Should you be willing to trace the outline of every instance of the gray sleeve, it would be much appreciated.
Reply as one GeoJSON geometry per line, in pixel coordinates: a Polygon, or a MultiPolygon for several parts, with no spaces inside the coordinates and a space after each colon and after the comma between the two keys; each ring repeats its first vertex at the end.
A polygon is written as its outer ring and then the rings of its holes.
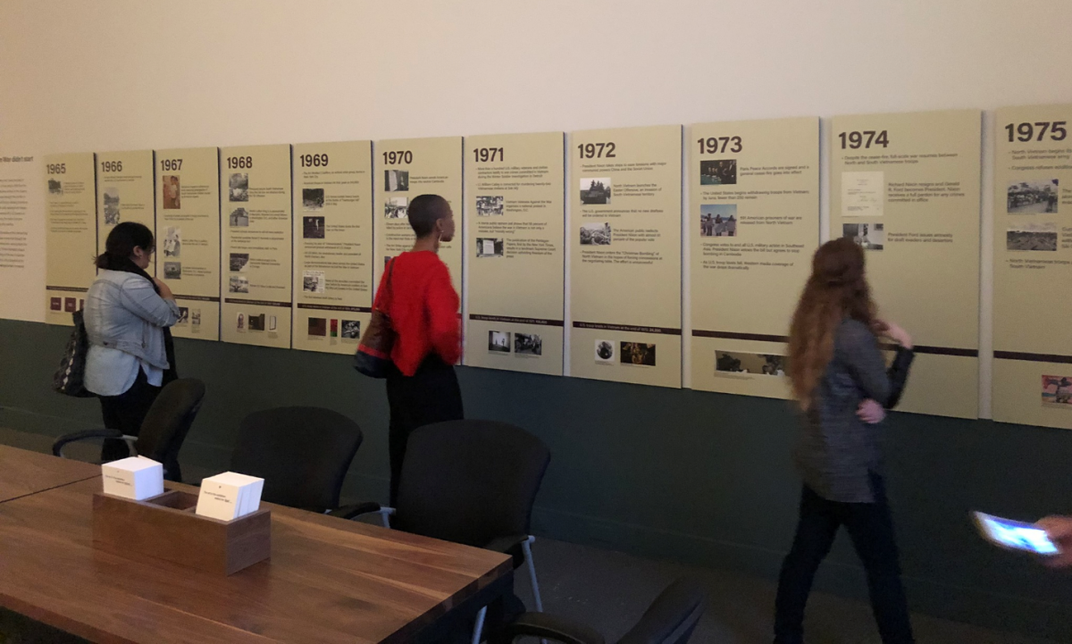
{"type": "Polygon", "coordinates": [[[889,401],[892,391],[884,359],[874,335],[863,323],[855,320],[847,320],[839,326],[836,342],[836,351],[839,358],[847,367],[864,396],[874,400],[885,407],[889,401]]]}
{"type": "Polygon", "coordinates": [[[148,322],[159,327],[171,327],[179,320],[179,310],[177,304],[172,300],[166,300],[158,295],[150,282],[143,279],[132,279],[126,281],[120,289],[120,302],[124,307],[148,322]]]}

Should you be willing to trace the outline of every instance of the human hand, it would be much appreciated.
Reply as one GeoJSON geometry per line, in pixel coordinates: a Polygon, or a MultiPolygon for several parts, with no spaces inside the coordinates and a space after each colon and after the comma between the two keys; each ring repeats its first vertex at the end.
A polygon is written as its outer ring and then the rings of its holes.
{"type": "Polygon", "coordinates": [[[885,328],[881,333],[906,349],[912,350],[913,346],[913,342],[911,336],[900,326],[894,322],[886,321],[879,321],[885,328]]]}
{"type": "Polygon", "coordinates": [[[884,408],[876,400],[868,399],[860,403],[857,412],[857,417],[866,423],[871,424],[876,424],[884,420],[886,413],[884,408]]]}
{"type": "Polygon", "coordinates": [[[165,282],[158,278],[153,277],[153,281],[159,290],[160,296],[165,299],[174,299],[173,293],[170,288],[165,282]]]}
{"type": "Polygon", "coordinates": [[[1072,566],[1072,516],[1050,516],[1037,521],[1036,526],[1045,530],[1048,536],[1060,552],[1054,556],[1045,558],[1046,564],[1053,567],[1065,567],[1072,566]]]}

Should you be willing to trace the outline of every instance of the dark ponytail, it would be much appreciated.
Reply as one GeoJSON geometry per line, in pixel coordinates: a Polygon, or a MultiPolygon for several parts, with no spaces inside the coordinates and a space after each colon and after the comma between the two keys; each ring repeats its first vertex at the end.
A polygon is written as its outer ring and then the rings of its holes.
{"type": "Polygon", "coordinates": [[[130,257],[134,254],[134,248],[139,248],[146,252],[150,252],[154,247],[154,238],[150,229],[141,223],[133,222],[122,222],[115,226],[108,235],[105,246],[105,252],[98,256],[95,261],[96,267],[101,269],[120,270],[131,263],[130,257]]]}

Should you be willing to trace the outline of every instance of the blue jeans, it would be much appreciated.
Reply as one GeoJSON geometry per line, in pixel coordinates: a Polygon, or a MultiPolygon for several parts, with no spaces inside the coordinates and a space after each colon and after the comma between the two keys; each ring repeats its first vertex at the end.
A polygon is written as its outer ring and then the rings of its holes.
{"type": "Polygon", "coordinates": [[[914,641],[904,592],[900,577],[900,568],[891,515],[882,478],[871,473],[871,483],[874,503],[845,503],[826,500],[805,485],[801,497],[799,521],[791,550],[784,560],[780,576],[775,609],[775,644],[799,644],[803,642],[803,624],[805,607],[817,569],[829,551],[841,524],[847,528],[855,549],[865,568],[873,612],[884,644],[910,644],[914,641]]]}

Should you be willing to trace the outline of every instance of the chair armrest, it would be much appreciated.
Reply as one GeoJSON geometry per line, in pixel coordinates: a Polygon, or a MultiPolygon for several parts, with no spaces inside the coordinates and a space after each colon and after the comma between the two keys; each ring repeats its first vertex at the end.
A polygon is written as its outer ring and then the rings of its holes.
{"type": "Polygon", "coordinates": [[[513,560],[513,567],[518,568],[524,563],[525,555],[521,545],[530,539],[528,535],[521,534],[519,535],[510,535],[498,537],[482,547],[486,549],[510,555],[513,560]]]}
{"type": "Polygon", "coordinates": [[[68,443],[99,438],[104,439],[123,439],[124,435],[121,431],[114,429],[95,429],[70,433],[59,437],[54,443],[52,447],[52,451],[55,456],[63,457],[62,450],[68,443]]]}
{"type": "Polygon", "coordinates": [[[490,644],[511,644],[515,638],[524,636],[544,638],[565,644],[606,644],[603,636],[588,626],[575,622],[543,613],[526,613],[519,616],[516,620],[491,634],[489,640],[490,644]]]}
{"type": "Polygon", "coordinates": [[[365,514],[380,512],[383,510],[380,504],[373,502],[363,502],[359,503],[345,505],[325,513],[326,515],[349,520],[365,514]]]}

